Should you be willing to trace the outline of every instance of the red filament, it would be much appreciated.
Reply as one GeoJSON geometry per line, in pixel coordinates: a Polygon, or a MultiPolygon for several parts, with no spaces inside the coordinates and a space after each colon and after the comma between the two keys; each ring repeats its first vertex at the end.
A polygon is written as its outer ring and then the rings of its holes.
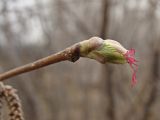
{"type": "Polygon", "coordinates": [[[132,86],[133,86],[137,83],[136,74],[138,67],[137,63],[136,65],[137,60],[134,58],[135,52],[135,50],[133,49],[129,49],[131,50],[128,50],[125,54],[126,59],[129,64],[131,68],[133,73],[132,74],[132,86]]]}

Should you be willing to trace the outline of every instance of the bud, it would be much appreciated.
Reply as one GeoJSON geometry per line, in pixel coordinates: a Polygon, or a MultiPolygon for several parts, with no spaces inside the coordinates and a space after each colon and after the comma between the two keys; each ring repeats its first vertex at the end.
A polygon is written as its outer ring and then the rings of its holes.
{"type": "Polygon", "coordinates": [[[124,55],[127,51],[119,42],[112,40],[104,40],[100,38],[96,37],[92,37],[91,39],[80,42],[80,52],[82,57],[85,57],[97,60],[98,61],[101,63],[105,64],[106,62],[118,64],[122,64],[127,62],[126,57],[124,55]]]}
{"type": "Polygon", "coordinates": [[[136,62],[137,62],[134,57],[135,51],[134,49],[128,50],[123,47],[119,42],[112,40],[109,39],[105,40],[102,39],[98,37],[92,37],[91,39],[80,42],[80,53],[81,57],[85,57],[97,60],[98,61],[101,63],[105,64],[107,62],[116,64],[120,64],[129,63],[130,66],[133,71],[132,78],[132,85],[135,85],[137,81],[136,78],[137,66],[136,62]]]}

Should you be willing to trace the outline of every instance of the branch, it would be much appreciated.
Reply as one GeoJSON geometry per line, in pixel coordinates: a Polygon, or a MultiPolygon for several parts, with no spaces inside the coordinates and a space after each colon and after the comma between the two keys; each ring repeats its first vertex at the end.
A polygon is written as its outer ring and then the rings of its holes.
{"type": "MultiPolygon", "coordinates": [[[[127,51],[121,44],[116,41],[112,40],[104,40],[98,37],[92,37],[92,38],[80,42],[73,45],[72,46],[65,49],[64,50],[49,56],[38,60],[36,61],[23,66],[18,67],[9,71],[0,74],[0,81],[6,80],[7,79],[18,75],[24,73],[32,71],[43,67],[52,64],[67,60],[73,62],[77,61],[80,57],[84,57],[97,60],[98,61],[103,64],[107,62],[118,64],[122,64],[127,62],[128,58],[126,59],[125,53],[126,55],[127,51]]],[[[129,57],[128,55],[127,57],[129,57]]]]}
{"type": "Polygon", "coordinates": [[[27,64],[23,66],[18,67],[14,69],[8,71],[4,73],[0,74],[0,81],[7,79],[20,74],[35,70],[48,65],[63,61],[68,60],[72,61],[72,62],[76,61],[79,57],[79,53],[77,52],[79,52],[78,48],[79,50],[78,44],[76,44],[71,47],[57,53],[46,57],[38,60],[34,62],[27,64]]]}

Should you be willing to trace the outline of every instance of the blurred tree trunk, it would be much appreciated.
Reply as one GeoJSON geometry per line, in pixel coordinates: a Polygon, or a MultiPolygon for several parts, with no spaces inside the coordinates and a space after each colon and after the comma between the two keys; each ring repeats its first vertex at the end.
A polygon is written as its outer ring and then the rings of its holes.
{"type": "MultiPolygon", "coordinates": [[[[113,92],[112,77],[111,78],[112,74],[112,70],[113,72],[112,66],[110,66],[107,64],[103,70],[104,70],[104,82],[101,83],[104,84],[105,84],[104,89],[104,90],[106,93],[106,99],[108,103],[107,105],[108,105],[106,109],[106,117],[110,120],[114,120],[114,101],[113,94],[114,94],[113,92]]],[[[103,0],[102,3],[103,7],[102,5],[102,22],[101,22],[102,24],[100,37],[103,39],[106,39],[110,37],[108,37],[109,21],[110,5],[110,0],[103,0]]]]}

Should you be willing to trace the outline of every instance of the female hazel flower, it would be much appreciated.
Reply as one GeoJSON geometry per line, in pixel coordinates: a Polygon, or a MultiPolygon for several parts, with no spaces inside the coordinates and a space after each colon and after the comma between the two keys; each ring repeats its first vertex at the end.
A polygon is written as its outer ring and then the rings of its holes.
{"type": "Polygon", "coordinates": [[[137,60],[134,58],[135,52],[135,50],[133,49],[131,49],[127,51],[124,55],[132,70],[133,70],[132,79],[132,86],[133,86],[137,83],[136,74],[138,67],[137,63],[136,65],[137,60]]]}
{"type": "Polygon", "coordinates": [[[132,86],[134,86],[135,85],[137,81],[136,76],[137,68],[138,68],[136,63],[137,61],[134,57],[135,51],[134,49],[128,50],[123,47],[119,42],[112,40],[109,39],[105,40],[102,39],[98,37],[92,37],[91,39],[80,42],[80,49],[81,57],[85,57],[97,60],[98,61],[101,63],[105,64],[107,62],[117,64],[123,64],[127,63],[129,64],[131,68],[133,73],[132,74],[132,86]]]}

